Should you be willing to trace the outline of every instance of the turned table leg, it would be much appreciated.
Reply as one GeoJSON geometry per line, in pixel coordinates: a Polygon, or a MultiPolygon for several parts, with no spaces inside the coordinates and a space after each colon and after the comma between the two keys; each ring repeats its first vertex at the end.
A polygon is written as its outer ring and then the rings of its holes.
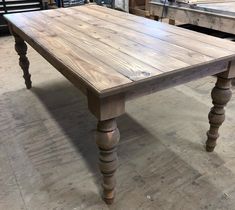
{"type": "Polygon", "coordinates": [[[116,118],[121,115],[125,113],[125,97],[123,94],[119,94],[102,98],[98,96],[92,92],[88,91],[88,107],[91,112],[98,120],[97,130],[96,135],[96,142],[98,146],[99,150],[99,167],[103,177],[103,181],[102,185],[103,189],[103,197],[104,201],[108,204],[112,204],[114,200],[115,194],[115,188],[116,182],[115,175],[118,165],[117,151],[117,147],[120,137],[119,131],[117,127],[116,118]]]}
{"type": "Polygon", "coordinates": [[[27,53],[27,46],[23,39],[16,34],[13,33],[15,40],[15,49],[19,56],[19,64],[21,68],[23,71],[23,78],[24,78],[27,89],[30,89],[32,85],[31,85],[32,83],[30,77],[31,79],[31,75],[29,73],[29,61],[26,55],[27,53]]]}
{"type": "Polygon", "coordinates": [[[211,153],[214,149],[216,145],[216,141],[219,136],[219,135],[218,131],[220,126],[221,126],[225,119],[225,110],[224,108],[230,99],[231,99],[232,93],[231,89],[230,91],[231,83],[231,79],[219,77],[218,76],[217,81],[215,86],[213,89],[211,94],[213,102],[212,102],[214,106],[211,109],[208,116],[210,125],[210,129],[207,133],[207,137],[208,137],[206,144],[206,150],[211,153]]]}
{"type": "Polygon", "coordinates": [[[100,170],[103,176],[103,197],[104,201],[108,204],[112,203],[114,199],[116,181],[115,178],[115,172],[117,168],[118,162],[116,148],[119,141],[120,137],[119,131],[117,127],[116,120],[114,119],[109,119],[111,120],[100,121],[98,122],[97,129],[96,142],[98,146],[100,151],[99,160],[99,164],[100,170]]]}

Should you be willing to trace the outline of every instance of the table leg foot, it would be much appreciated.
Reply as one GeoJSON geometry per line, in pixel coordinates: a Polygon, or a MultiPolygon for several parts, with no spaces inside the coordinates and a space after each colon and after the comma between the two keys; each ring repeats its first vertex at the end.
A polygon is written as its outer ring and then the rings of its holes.
{"type": "Polygon", "coordinates": [[[232,93],[231,88],[230,90],[231,84],[231,79],[223,78],[218,77],[217,80],[216,84],[212,91],[211,95],[213,102],[212,102],[214,106],[211,109],[208,116],[210,127],[209,131],[207,132],[206,151],[211,152],[213,151],[216,145],[216,140],[218,139],[219,135],[218,131],[220,126],[221,126],[225,119],[225,110],[224,108],[230,99],[231,99],[232,93]]]}
{"type": "Polygon", "coordinates": [[[108,204],[112,204],[115,196],[115,187],[116,183],[115,176],[115,172],[117,168],[118,162],[116,148],[119,141],[120,137],[119,131],[117,127],[116,120],[114,119],[109,119],[111,120],[100,121],[98,122],[97,129],[96,142],[98,146],[100,151],[99,160],[99,167],[101,172],[103,176],[103,197],[104,201],[108,204]]]}
{"type": "Polygon", "coordinates": [[[206,145],[206,151],[209,152],[213,152],[215,147],[216,146],[211,147],[211,146],[206,145]]]}
{"type": "Polygon", "coordinates": [[[25,84],[28,90],[29,89],[32,87],[31,76],[29,73],[29,61],[26,55],[27,53],[27,46],[23,39],[16,34],[14,34],[15,42],[15,49],[19,56],[19,64],[21,68],[23,71],[23,77],[25,81],[25,84]]]}

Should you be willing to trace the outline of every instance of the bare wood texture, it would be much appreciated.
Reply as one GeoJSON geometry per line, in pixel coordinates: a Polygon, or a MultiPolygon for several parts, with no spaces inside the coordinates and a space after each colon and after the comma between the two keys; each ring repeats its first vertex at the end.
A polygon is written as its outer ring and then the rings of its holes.
{"type": "Polygon", "coordinates": [[[87,94],[87,89],[100,97],[106,97],[113,94],[120,93],[124,93],[130,89],[148,84],[151,79],[155,79],[166,74],[171,74],[176,76],[182,71],[190,70],[192,67],[200,69],[203,65],[212,64],[218,61],[228,61],[233,59],[235,54],[235,46],[228,41],[221,40],[185,30],[177,28],[117,11],[93,5],[78,7],[22,14],[18,14],[6,15],[6,17],[13,26],[13,30],[24,39],[62,73],[66,77],[81,89],[87,94]]]}
{"type": "Polygon", "coordinates": [[[122,95],[115,95],[104,98],[100,98],[92,93],[93,92],[88,92],[88,107],[92,114],[96,116],[98,120],[106,120],[108,119],[117,117],[125,113],[125,96],[121,94],[122,95]]]}
{"type": "Polygon", "coordinates": [[[202,3],[198,3],[197,6],[197,7],[202,10],[212,12],[217,12],[222,14],[229,15],[235,14],[235,1],[216,2],[210,3],[210,1],[202,3]]]}
{"type": "Polygon", "coordinates": [[[214,106],[212,108],[208,116],[210,125],[210,129],[207,133],[208,138],[206,144],[206,150],[211,153],[214,149],[216,145],[216,140],[218,139],[219,135],[218,131],[220,126],[221,126],[225,119],[225,112],[224,108],[230,99],[231,99],[232,93],[231,89],[230,91],[231,85],[231,79],[224,78],[218,77],[216,84],[212,91],[211,96],[213,101],[212,102],[214,106]]]}
{"type": "MultiPolygon", "coordinates": [[[[209,2],[201,4],[200,5],[199,0],[197,5],[192,5],[190,6],[186,4],[181,5],[179,4],[172,4],[170,5],[166,4],[167,8],[164,13],[164,17],[170,18],[174,18],[182,23],[188,23],[212,29],[218,30],[224,32],[235,34],[235,2],[228,2],[210,3],[209,2]]],[[[153,16],[157,14],[162,14],[163,7],[163,3],[154,0],[150,2],[149,7],[151,11],[150,14],[153,16]]],[[[231,83],[234,84],[234,81],[231,83]]]]}
{"type": "Polygon", "coordinates": [[[161,90],[179,85],[183,83],[186,83],[191,81],[197,79],[207,76],[216,74],[222,71],[221,70],[221,69],[226,70],[227,68],[227,63],[221,62],[217,62],[213,65],[206,65],[199,70],[196,68],[192,68],[191,71],[182,71],[176,75],[167,74],[162,76],[163,77],[157,77],[149,82],[148,84],[143,84],[137,87],[129,89],[126,93],[126,99],[131,99],[156,92],[161,90]]]}
{"type": "MultiPolygon", "coordinates": [[[[206,4],[199,4],[196,6],[188,6],[187,4],[183,5],[171,4],[173,5],[166,4],[167,8],[164,13],[164,17],[177,20],[183,23],[187,23],[220,31],[235,34],[235,1],[230,3],[206,4]]],[[[150,15],[162,15],[163,3],[160,2],[155,0],[149,3],[149,7],[150,15]]]]}
{"type": "Polygon", "coordinates": [[[227,78],[232,79],[230,78],[235,78],[235,62],[233,61],[231,62],[230,62],[228,66],[228,70],[219,74],[219,76],[223,78],[227,78]]]}
{"type": "Polygon", "coordinates": [[[106,203],[109,204],[113,203],[115,190],[116,181],[115,178],[115,172],[117,168],[118,164],[118,160],[117,155],[116,148],[120,138],[120,136],[115,119],[112,119],[104,121],[99,121],[97,127],[96,142],[99,148],[100,152],[99,160],[100,160],[99,164],[100,170],[103,175],[103,198],[106,203]]]}
{"type": "Polygon", "coordinates": [[[19,64],[21,68],[23,71],[23,77],[25,81],[25,86],[26,84],[27,89],[30,89],[32,85],[31,79],[31,75],[29,73],[29,64],[30,64],[28,59],[26,55],[27,53],[27,46],[23,39],[16,34],[13,33],[15,40],[15,49],[19,56],[19,64]]]}

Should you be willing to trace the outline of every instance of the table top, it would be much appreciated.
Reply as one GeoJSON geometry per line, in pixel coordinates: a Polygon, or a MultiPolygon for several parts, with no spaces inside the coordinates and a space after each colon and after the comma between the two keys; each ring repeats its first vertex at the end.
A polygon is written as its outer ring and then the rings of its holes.
{"type": "Polygon", "coordinates": [[[182,71],[187,71],[196,67],[200,68],[205,65],[212,64],[219,61],[229,61],[235,59],[235,45],[231,42],[173,26],[144,18],[98,6],[93,5],[74,7],[43,11],[14,14],[9,14],[5,16],[12,25],[15,32],[25,39],[28,43],[63,74],[73,81],[82,83],[82,85],[101,95],[110,94],[143,84],[165,75],[176,75],[182,71]]]}

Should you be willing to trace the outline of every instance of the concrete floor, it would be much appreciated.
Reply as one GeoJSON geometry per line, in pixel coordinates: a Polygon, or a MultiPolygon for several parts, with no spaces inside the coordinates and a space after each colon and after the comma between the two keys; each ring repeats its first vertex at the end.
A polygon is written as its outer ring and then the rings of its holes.
{"type": "Polygon", "coordinates": [[[234,140],[235,124],[235,96],[227,107],[227,118],[220,131],[221,136],[215,153],[205,153],[204,146],[208,124],[207,115],[211,105],[210,93],[216,78],[209,77],[128,102],[126,107],[127,113],[118,119],[121,138],[118,152],[119,156],[119,168],[117,172],[117,196],[114,204],[108,208],[100,198],[100,176],[97,165],[97,149],[94,140],[94,132],[96,125],[96,119],[88,112],[86,98],[51,66],[33,50],[29,49],[28,57],[30,58],[33,87],[30,91],[25,89],[21,71],[18,65],[18,58],[13,48],[13,37],[0,37],[0,44],[0,172],[0,210],[45,210],[49,209],[58,210],[92,209],[96,210],[105,209],[133,210],[140,209],[175,210],[235,210],[235,144],[234,140]]]}

